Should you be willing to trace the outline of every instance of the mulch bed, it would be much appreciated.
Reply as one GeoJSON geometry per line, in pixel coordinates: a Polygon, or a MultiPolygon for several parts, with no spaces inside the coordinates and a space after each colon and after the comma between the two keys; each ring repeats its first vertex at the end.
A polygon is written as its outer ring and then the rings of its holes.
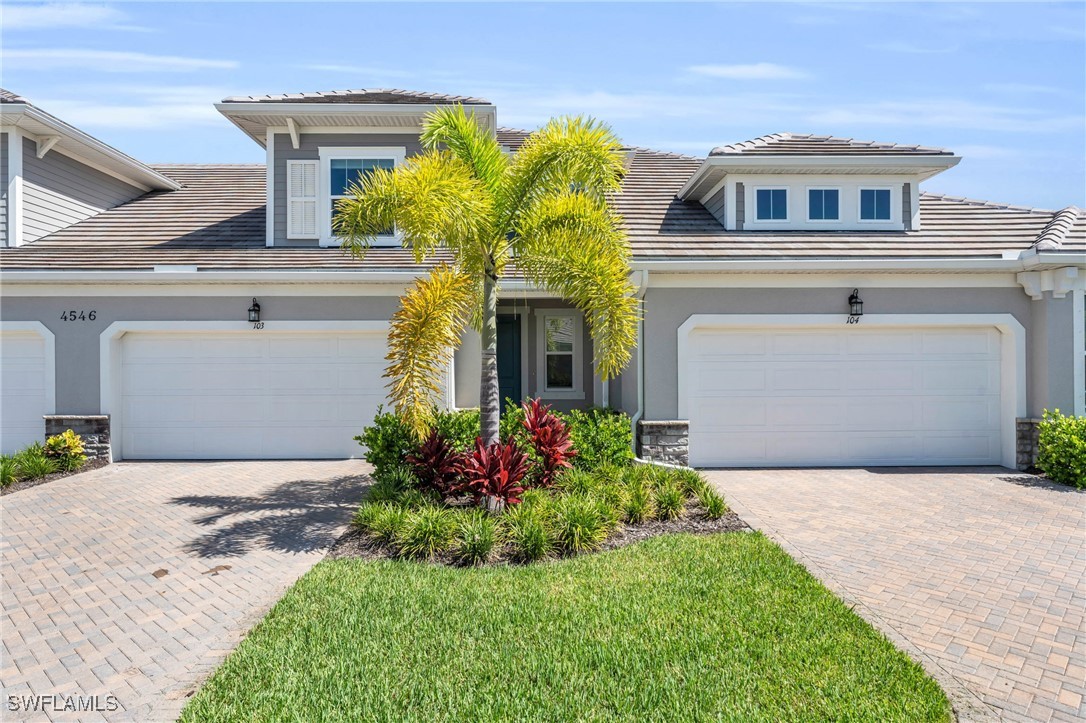
{"type": "MultiPolygon", "coordinates": [[[[702,535],[732,532],[749,532],[751,528],[732,511],[717,519],[709,519],[697,510],[681,519],[666,521],[654,520],[639,524],[626,524],[604,542],[599,551],[612,550],[634,544],[653,537],[669,534],[685,533],[702,535]]],[[[352,558],[366,560],[397,559],[397,554],[387,546],[368,538],[362,531],[352,527],[337,540],[326,555],[330,559],[352,558]]],[[[514,564],[506,552],[499,552],[491,564],[514,564]]],[[[440,556],[433,560],[433,564],[457,565],[451,556],[440,556]]]]}
{"type": "Polygon", "coordinates": [[[81,474],[92,470],[101,468],[109,464],[108,459],[90,459],[82,467],[77,470],[72,471],[58,472],[34,479],[20,481],[7,486],[0,489],[0,496],[11,494],[17,492],[61,479],[81,474]]]}

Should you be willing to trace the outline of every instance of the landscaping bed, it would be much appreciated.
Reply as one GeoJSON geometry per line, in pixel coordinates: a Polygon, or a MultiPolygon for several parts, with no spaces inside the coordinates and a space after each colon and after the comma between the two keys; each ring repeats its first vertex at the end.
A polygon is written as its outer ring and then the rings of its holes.
{"type": "Polygon", "coordinates": [[[550,564],[452,567],[401,560],[331,559],[320,563],[296,584],[197,693],[182,713],[182,721],[298,720],[827,720],[948,721],[952,713],[945,695],[923,669],[873,629],[760,532],[705,535],[663,535],[616,550],[554,561],[550,564]]]}
{"type": "Polygon", "coordinates": [[[74,470],[54,472],[41,477],[21,480],[2,487],[0,487],[0,497],[44,484],[101,468],[108,465],[109,461],[105,459],[97,458],[88,460],[79,468],[74,470]]]}
{"type": "Polygon", "coordinates": [[[108,464],[108,460],[93,460],[88,462],[81,437],[69,429],[63,433],[49,437],[44,445],[36,442],[12,455],[0,455],[0,495],[4,495],[53,481],[108,464]]]}

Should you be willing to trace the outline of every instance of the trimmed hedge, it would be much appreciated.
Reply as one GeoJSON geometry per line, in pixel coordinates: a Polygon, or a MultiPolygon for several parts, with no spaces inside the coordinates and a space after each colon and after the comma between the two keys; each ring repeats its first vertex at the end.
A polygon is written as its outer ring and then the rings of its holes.
{"type": "Polygon", "coordinates": [[[1039,430],[1037,467],[1043,471],[1053,481],[1074,486],[1079,489],[1086,489],[1086,417],[1078,416],[1063,416],[1058,409],[1052,411],[1045,410],[1039,430]]]}

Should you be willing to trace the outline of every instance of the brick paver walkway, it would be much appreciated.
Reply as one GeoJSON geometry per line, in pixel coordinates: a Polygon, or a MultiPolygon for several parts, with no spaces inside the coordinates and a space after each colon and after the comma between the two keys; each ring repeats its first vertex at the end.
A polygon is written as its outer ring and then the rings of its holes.
{"type": "Polygon", "coordinates": [[[999,718],[1015,721],[1083,720],[1086,716],[1086,631],[1086,494],[1027,475],[991,468],[980,470],[718,470],[707,473],[746,521],[771,536],[901,647],[914,655],[947,691],[963,719],[999,718]]]}
{"type": "MultiPolygon", "coordinates": [[[[294,582],[317,561],[349,519],[364,489],[366,465],[357,461],[284,462],[121,463],[0,498],[2,514],[2,671],[4,720],[42,719],[46,716],[11,712],[9,696],[77,696],[101,708],[122,707],[103,716],[112,720],[174,720],[187,697],[294,582]]],[[[49,715],[56,720],[101,719],[103,714],[49,715]]],[[[64,699],[45,703],[62,707],[64,699]]]]}

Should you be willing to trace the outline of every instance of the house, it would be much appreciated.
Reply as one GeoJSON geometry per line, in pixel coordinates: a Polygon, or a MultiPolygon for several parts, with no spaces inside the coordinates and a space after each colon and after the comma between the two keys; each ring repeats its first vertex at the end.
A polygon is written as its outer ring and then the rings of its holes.
{"type": "MultiPolygon", "coordinates": [[[[961,160],[943,149],[780,132],[715,149],[705,159],[628,147],[624,185],[613,201],[625,221],[634,253],[633,278],[644,307],[637,351],[622,376],[604,384],[593,374],[591,341],[577,309],[514,278],[503,285],[499,311],[499,365],[503,397],[539,396],[561,409],[610,405],[632,415],[643,456],[707,466],[914,465],[1028,465],[1036,419],[1046,407],[1084,413],[1086,214],[1074,207],[1055,212],[928,194],[920,185],[961,160]]],[[[369,167],[391,167],[420,150],[418,133],[425,114],[439,105],[464,104],[512,151],[528,133],[499,126],[497,108],[484,99],[397,90],[352,91],[227,98],[215,107],[266,154],[266,165],[143,165],[10,93],[0,95],[3,215],[0,263],[3,452],[69,426],[90,434],[115,459],[313,458],[355,456],[360,450],[352,439],[384,400],[385,332],[401,292],[421,271],[393,234],[381,239],[362,263],[342,253],[331,231],[332,204],[353,176],[369,167]]],[[[478,405],[479,340],[469,331],[449,370],[445,402],[458,408],[478,405]]]]}

